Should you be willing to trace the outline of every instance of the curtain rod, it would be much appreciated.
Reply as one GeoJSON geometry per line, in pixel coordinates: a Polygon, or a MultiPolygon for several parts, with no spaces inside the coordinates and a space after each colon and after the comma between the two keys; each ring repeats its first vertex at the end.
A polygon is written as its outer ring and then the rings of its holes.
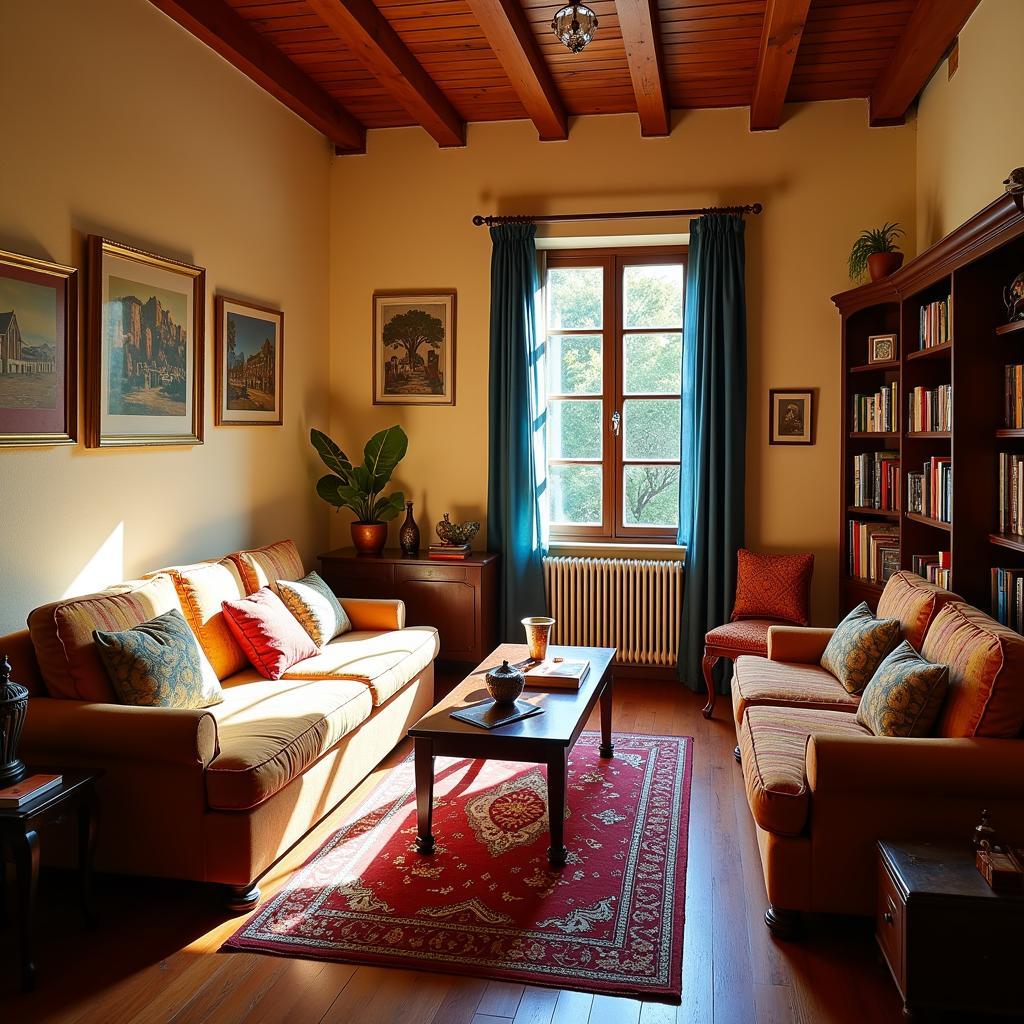
{"type": "Polygon", "coordinates": [[[670,210],[638,211],[541,215],[476,215],[471,219],[475,226],[504,224],[626,219],[643,219],[659,217],[673,217],[699,215],[718,213],[759,215],[764,208],[760,202],[755,204],[670,210]]]}

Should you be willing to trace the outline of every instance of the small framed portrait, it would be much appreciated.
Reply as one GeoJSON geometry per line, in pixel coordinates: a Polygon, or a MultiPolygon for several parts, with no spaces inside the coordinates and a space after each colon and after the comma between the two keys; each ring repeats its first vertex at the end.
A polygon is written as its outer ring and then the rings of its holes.
{"type": "Polygon", "coordinates": [[[893,362],[898,358],[897,335],[893,334],[884,334],[868,336],[868,364],[893,362]]]}
{"type": "Polygon", "coordinates": [[[282,311],[219,295],[215,299],[215,388],[216,392],[215,421],[217,425],[281,425],[283,421],[284,315],[282,311]]]}
{"type": "Polygon", "coordinates": [[[205,271],[201,268],[97,236],[90,236],[88,249],[89,287],[89,321],[86,354],[87,395],[86,422],[88,447],[202,444],[203,432],[203,386],[205,302],[205,271]]]}
{"type": "Polygon", "coordinates": [[[769,443],[773,445],[814,445],[814,389],[771,389],[769,393],[770,417],[769,443]]]}
{"type": "Polygon", "coordinates": [[[16,254],[0,251],[0,446],[57,445],[75,443],[77,436],[77,270],[16,254]]]}
{"type": "Polygon", "coordinates": [[[455,405],[455,356],[456,290],[411,290],[407,291],[376,291],[373,296],[373,404],[432,405],[455,405]]]}

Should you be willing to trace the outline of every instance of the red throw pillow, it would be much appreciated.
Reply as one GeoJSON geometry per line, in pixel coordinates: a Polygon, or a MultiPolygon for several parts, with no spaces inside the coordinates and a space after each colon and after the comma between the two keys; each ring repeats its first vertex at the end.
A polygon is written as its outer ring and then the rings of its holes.
{"type": "Polygon", "coordinates": [[[814,560],[814,554],[767,554],[740,549],[737,554],[737,585],[732,620],[755,618],[772,618],[804,626],[809,625],[809,599],[814,560]]]}
{"type": "Polygon", "coordinates": [[[315,656],[320,653],[307,632],[292,615],[278,596],[266,586],[244,599],[222,602],[224,617],[230,629],[252,665],[266,678],[277,680],[289,668],[298,662],[315,656]]]}

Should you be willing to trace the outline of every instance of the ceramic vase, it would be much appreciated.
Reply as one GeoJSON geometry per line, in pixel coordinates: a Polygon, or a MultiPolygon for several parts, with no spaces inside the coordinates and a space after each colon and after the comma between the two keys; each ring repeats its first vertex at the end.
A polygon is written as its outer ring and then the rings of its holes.
{"type": "Polygon", "coordinates": [[[406,517],[399,534],[400,547],[404,555],[412,558],[418,554],[421,540],[419,528],[413,516],[413,502],[409,501],[406,504],[406,517]]]}
{"type": "Polygon", "coordinates": [[[353,522],[351,526],[351,533],[354,547],[360,556],[379,556],[383,550],[387,540],[388,530],[388,523],[365,523],[353,522]]]}

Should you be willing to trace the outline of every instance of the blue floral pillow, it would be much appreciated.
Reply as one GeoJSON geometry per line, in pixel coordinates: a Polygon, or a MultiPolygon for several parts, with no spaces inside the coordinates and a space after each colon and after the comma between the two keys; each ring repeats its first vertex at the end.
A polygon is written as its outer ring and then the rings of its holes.
{"type": "Polygon", "coordinates": [[[876,619],[865,601],[848,614],[836,628],[821,658],[821,666],[834,675],[849,693],[856,694],[863,690],[882,661],[893,649],[900,639],[901,629],[898,618],[876,619]]]}
{"type": "Polygon", "coordinates": [[[857,713],[857,721],[879,736],[918,737],[929,734],[939,714],[949,686],[948,666],[929,663],[915,651],[908,641],[904,641],[882,661],[864,691],[857,713]]]}

